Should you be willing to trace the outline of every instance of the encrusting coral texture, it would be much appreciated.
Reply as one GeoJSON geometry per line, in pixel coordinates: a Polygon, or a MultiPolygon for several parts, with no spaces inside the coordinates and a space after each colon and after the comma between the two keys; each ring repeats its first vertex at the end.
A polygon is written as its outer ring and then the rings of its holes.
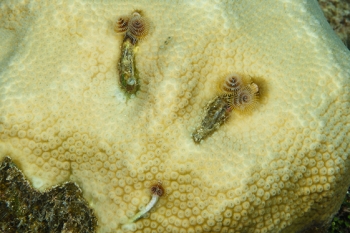
{"type": "Polygon", "coordinates": [[[350,54],[326,21],[316,1],[292,0],[271,0],[161,1],[131,0],[98,1],[80,0],[74,1],[2,0],[0,7],[0,160],[9,156],[36,189],[42,191],[67,181],[73,181],[78,185],[98,220],[97,232],[297,232],[327,223],[340,206],[350,181],[349,167],[350,107],[350,54]],[[247,114],[236,111],[214,132],[199,143],[194,142],[191,135],[204,118],[206,105],[217,96],[217,86],[227,74],[236,73],[252,78],[259,92],[258,105],[247,114]],[[115,32],[115,26],[121,16],[132,15],[135,11],[147,16],[153,30],[135,46],[135,68],[138,72],[139,90],[128,97],[120,86],[118,66],[124,36],[115,32]],[[157,181],[162,181],[164,196],[151,198],[150,187],[157,181]],[[142,213],[141,218],[131,222],[137,213],[142,213]],[[141,211],[149,204],[150,211],[145,214],[141,211]]]}

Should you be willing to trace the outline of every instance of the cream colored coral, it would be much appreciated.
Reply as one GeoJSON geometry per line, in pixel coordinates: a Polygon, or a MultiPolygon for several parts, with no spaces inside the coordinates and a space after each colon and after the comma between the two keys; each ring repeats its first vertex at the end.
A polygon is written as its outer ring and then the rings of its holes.
{"type": "Polygon", "coordinates": [[[99,232],[120,232],[125,223],[150,201],[149,186],[160,179],[167,192],[149,214],[135,223],[131,229],[138,232],[295,232],[311,224],[325,221],[338,207],[349,184],[349,96],[349,52],[329,27],[315,1],[289,0],[241,1],[134,1],[49,1],[3,0],[0,5],[0,104],[0,157],[10,155],[36,187],[41,190],[67,180],[76,181],[82,189],[85,197],[94,209],[99,221],[99,232]],[[251,77],[258,84],[262,94],[259,107],[249,115],[235,114],[217,131],[198,145],[193,142],[191,134],[201,121],[205,105],[216,96],[217,81],[230,72],[240,73],[251,77]],[[122,40],[112,29],[119,16],[132,13],[135,9],[139,9],[151,20],[153,31],[137,46],[136,65],[140,75],[140,91],[128,101],[118,83],[117,68],[122,40]]]}

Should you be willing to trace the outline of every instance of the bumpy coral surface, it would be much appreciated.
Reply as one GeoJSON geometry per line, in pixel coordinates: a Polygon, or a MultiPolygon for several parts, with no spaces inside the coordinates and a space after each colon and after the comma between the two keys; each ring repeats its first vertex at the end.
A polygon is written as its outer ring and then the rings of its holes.
{"type": "Polygon", "coordinates": [[[84,196],[97,215],[99,232],[279,232],[293,232],[323,224],[339,207],[349,183],[349,156],[350,106],[349,102],[350,80],[349,52],[330,28],[316,1],[289,0],[241,1],[89,1],[50,1],[4,0],[0,5],[0,158],[10,156],[37,189],[42,190],[69,180],[74,181],[81,187],[84,196]],[[193,141],[191,135],[202,119],[206,105],[218,95],[217,86],[228,73],[235,73],[249,77],[259,86],[260,98],[257,108],[249,114],[233,113],[221,127],[198,144],[193,141]],[[119,16],[131,14],[139,9],[152,25],[148,36],[138,43],[135,52],[135,64],[140,80],[140,90],[128,99],[119,84],[118,65],[123,37],[113,31],[119,16]],[[148,214],[126,228],[122,226],[151,201],[150,187],[160,180],[166,192],[148,214]]]}

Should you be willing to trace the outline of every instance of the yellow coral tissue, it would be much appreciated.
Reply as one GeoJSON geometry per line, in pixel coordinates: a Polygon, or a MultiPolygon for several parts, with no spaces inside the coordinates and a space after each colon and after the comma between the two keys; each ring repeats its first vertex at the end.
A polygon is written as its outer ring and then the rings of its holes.
{"type": "Polygon", "coordinates": [[[41,191],[66,181],[75,181],[98,218],[98,232],[273,232],[300,232],[313,226],[322,226],[339,207],[350,181],[349,163],[350,143],[350,54],[328,24],[315,0],[186,0],[162,1],[150,0],[130,1],[124,0],[76,1],[54,0],[2,0],[0,7],[0,160],[9,155],[35,188],[41,191]],[[210,135],[198,143],[194,142],[191,135],[204,118],[206,105],[217,96],[217,84],[229,73],[236,73],[251,79],[259,88],[259,103],[248,115],[233,110],[229,118],[210,135]],[[147,36],[134,45],[134,67],[140,83],[138,91],[129,97],[121,87],[118,66],[124,36],[113,30],[120,17],[138,12],[149,20],[150,28],[147,36]],[[149,192],[154,182],[161,182],[165,192],[161,197],[149,192]]]}

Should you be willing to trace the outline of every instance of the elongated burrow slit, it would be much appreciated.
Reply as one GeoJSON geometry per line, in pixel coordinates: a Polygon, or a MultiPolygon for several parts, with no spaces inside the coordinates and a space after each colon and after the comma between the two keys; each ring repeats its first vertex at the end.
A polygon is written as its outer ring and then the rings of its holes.
{"type": "Polygon", "coordinates": [[[206,114],[200,125],[194,132],[192,135],[194,142],[198,143],[212,133],[222,125],[229,116],[231,111],[230,110],[230,106],[227,100],[226,100],[228,96],[218,96],[206,106],[206,114]]]}
{"type": "Polygon", "coordinates": [[[250,78],[242,78],[239,74],[231,73],[224,78],[223,82],[220,82],[220,92],[217,97],[214,98],[214,100],[210,101],[205,110],[206,112],[204,117],[199,127],[198,126],[192,134],[192,137],[195,143],[199,143],[200,142],[211,134],[221,126],[230,116],[232,111],[235,110],[239,112],[250,112],[255,109],[258,103],[259,92],[259,88],[256,83],[252,82],[250,78]]]}
{"type": "Polygon", "coordinates": [[[131,94],[135,94],[139,88],[139,79],[138,79],[136,70],[135,65],[135,55],[134,51],[135,47],[132,42],[130,38],[126,36],[123,41],[121,48],[122,49],[121,54],[121,56],[119,64],[119,68],[120,82],[121,88],[125,90],[125,92],[131,95],[131,94]]]}
{"type": "Polygon", "coordinates": [[[118,68],[120,79],[120,84],[121,88],[125,91],[127,95],[131,95],[136,93],[140,87],[140,83],[135,61],[135,48],[138,42],[148,35],[150,25],[149,20],[141,15],[140,12],[134,12],[130,15],[126,15],[120,16],[116,23],[114,28],[115,32],[125,35],[121,47],[121,55],[120,60],[118,64],[118,68]]]}

